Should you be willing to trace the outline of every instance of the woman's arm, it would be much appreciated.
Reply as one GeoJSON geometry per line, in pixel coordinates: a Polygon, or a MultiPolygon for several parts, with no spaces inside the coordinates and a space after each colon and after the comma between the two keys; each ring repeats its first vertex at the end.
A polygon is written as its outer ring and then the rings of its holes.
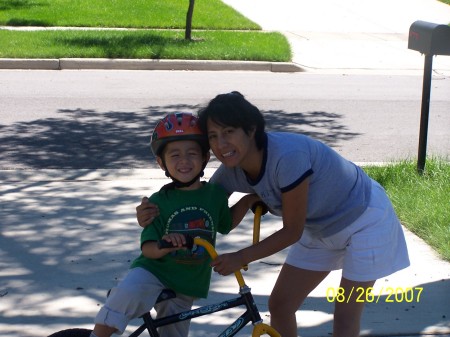
{"type": "Polygon", "coordinates": [[[234,229],[242,220],[248,211],[256,202],[262,200],[255,194],[250,194],[243,196],[236,204],[231,207],[232,221],[232,229],[234,229]]]}
{"type": "Polygon", "coordinates": [[[282,228],[257,244],[245,248],[234,253],[220,255],[211,264],[216,272],[222,275],[228,275],[241,268],[242,266],[254,261],[274,254],[280,251],[298,241],[302,235],[306,219],[309,179],[307,179],[293,189],[282,194],[282,206],[283,212],[282,216],[283,224],[282,228]]]}

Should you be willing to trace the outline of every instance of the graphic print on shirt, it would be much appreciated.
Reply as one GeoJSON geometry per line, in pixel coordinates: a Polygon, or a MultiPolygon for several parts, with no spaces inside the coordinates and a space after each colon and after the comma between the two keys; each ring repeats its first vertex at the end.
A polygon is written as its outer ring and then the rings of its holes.
{"type": "MultiPolygon", "coordinates": [[[[215,242],[215,232],[214,223],[211,216],[208,211],[201,207],[195,206],[190,206],[188,207],[184,207],[173,212],[169,218],[166,227],[166,233],[180,233],[189,235],[194,238],[199,237],[206,240],[212,244],[215,242]]],[[[195,245],[191,250],[179,250],[172,253],[173,256],[178,263],[189,264],[199,264],[210,257],[204,248],[195,245]]]]}

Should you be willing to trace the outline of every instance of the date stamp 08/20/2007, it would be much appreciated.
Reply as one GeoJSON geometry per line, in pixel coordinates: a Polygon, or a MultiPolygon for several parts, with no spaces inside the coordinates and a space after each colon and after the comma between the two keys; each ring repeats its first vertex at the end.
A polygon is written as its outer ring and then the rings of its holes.
{"type": "Polygon", "coordinates": [[[373,303],[398,303],[405,302],[410,303],[415,302],[419,303],[423,291],[423,287],[383,287],[374,292],[374,287],[363,288],[365,287],[353,287],[347,290],[341,287],[328,287],[326,291],[326,297],[328,302],[349,303],[351,299],[356,302],[373,303]]]}

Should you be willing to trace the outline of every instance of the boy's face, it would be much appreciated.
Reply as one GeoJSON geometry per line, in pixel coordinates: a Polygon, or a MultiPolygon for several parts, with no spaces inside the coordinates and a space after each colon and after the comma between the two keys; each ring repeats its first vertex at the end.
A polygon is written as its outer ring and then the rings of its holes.
{"type": "MultiPolygon", "coordinates": [[[[166,167],[165,169],[169,171],[170,175],[181,182],[189,182],[201,172],[205,158],[202,154],[202,149],[198,142],[190,140],[184,140],[178,141],[171,142],[166,145],[162,154],[164,158],[166,167]]],[[[161,168],[164,169],[164,166],[161,158],[157,156],[157,160],[161,168]]]]}

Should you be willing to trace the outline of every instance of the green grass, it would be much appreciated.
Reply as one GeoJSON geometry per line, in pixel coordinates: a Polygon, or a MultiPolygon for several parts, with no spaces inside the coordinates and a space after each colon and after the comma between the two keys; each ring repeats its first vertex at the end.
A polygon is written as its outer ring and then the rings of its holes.
{"type": "Polygon", "coordinates": [[[0,34],[0,58],[89,58],[174,59],[211,60],[244,60],[285,62],[290,60],[290,46],[280,33],[213,31],[204,31],[196,32],[194,41],[184,41],[184,31],[104,31],[100,33],[96,31],[8,31],[2,30],[0,34]]]}
{"type": "Polygon", "coordinates": [[[383,167],[365,167],[364,169],[369,175],[380,183],[386,190],[393,203],[400,220],[407,228],[427,242],[431,246],[446,260],[450,262],[450,163],[443,160],[432,159],[427,161],[423,175],[417,174],[416,163],[406,161],[383,167]]]}
{"type": "Polygon", "coordinates": [[[287,62],[292,58],[291,51],[288,41],[282,34],[262,32],[259,26],[219,0],[196,0],[192,25],[192,41],[183,40],[188,1],[172,0],[80,0],[0,0],[0,25],[13,26],[66,27],[81,27],[94,28],[87,30],[59,30],[49,29],[36,31],[10,30],[0,30],[0,58],[104,58],[159,59],[228,60],[287,62]],[[134,28],[126,31],[95,29],[96,28],[134,28]]]}
{"type": "MultiPolygon", "coordinates": [[[[75,27],[116,27],[139,28],[179,28],[184,29],[188,4],[187,0],[104,0],[0,0],[0,25],[15,26],[43,26],[48,27],[52,26],[75,27]]],[[[259,26],[219,0],[196,0],[193,18],[193,29],[245,29],[259,30],[259,26]]]]}

